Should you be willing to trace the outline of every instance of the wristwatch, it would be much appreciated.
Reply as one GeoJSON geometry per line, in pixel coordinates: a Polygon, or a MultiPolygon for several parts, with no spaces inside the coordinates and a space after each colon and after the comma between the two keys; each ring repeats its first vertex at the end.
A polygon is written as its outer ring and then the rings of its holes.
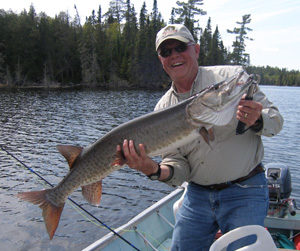
{"type": "Polygon", "coordinates": [[[161,172],[161,167],[159,163],[158,164],[158,168],[157,172],[152,174],[148,175],[148,178],[152,180],[158,180],[160,178],[161,172]]]}

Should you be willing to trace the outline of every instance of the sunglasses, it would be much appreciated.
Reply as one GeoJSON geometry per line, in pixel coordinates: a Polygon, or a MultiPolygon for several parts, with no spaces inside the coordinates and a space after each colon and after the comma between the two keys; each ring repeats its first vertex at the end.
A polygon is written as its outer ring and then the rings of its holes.
{"type": "Polygon", "coordinates": [[[159,55],[165,58],[169,57],[172,53],[173,49],[177,52],[180,53],[185,52],[187,50],[188,46],[195,44],[192,42],[186,43],[188,44],[181,42],[183,43],[181,43],[175,47],[173,48],[164,48],[164,47],[159,51],[159,55]]]}

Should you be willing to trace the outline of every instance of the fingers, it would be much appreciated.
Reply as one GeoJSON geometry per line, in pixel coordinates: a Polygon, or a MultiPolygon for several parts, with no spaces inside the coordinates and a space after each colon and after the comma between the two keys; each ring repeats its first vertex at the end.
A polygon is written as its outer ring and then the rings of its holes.
{"type": "Polygon", "coordinates": [[[145,161],[149,158],[146,153],[145,148],[143,144],[139,144],[139,152],[136,151],[135,146],[133,140],[129,140],[129,142],[126,138],[123,143],[123,152],[126,159],[126,164],[132,168],[137,169],[139,170],[141,166],[143,166],[145,161]]]}
{"type": "Polygon", "coordinates": [[[139,147],[140,155],[142,158],[146,158],[147,156],[145,146],[143,144],[139,144],[139,147]]]}
{"type": "Polygon", "coordinates": [[[137,161],[139,157],[136,151],[134,146],[134,142],[132,140],[128,141],[126,138],[123,143],[123,151],[125,156],[127,160],[128,161],[130,162],[137,161]]]}
{"type": "Polygon", "coordinates": [[[131,158],[137,159],[139,157],[137,153],[136,152],[133,140],[130,140],[129,143],[129,149],[130,155],[133,157],[131,158]]]}
{"type": "Polygon", "coordinates": [[[236,115],[237,119],[243,122],[248,126],[252,126],[258,120],[261,115],[262,107],[261,103],[251,100],[246,100],[242,99],[239,103],[236,115]]]}

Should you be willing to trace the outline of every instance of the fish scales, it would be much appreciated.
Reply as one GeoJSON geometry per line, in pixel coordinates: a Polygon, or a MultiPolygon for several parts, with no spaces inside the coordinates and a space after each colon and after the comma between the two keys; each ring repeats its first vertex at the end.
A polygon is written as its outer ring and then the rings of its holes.
{"type": "Polygon", "coordinates": [[[116,157],[115,153],[117,144],[122,145],[124,139],[130,139],[134,140],[136,146],[140,143],[147,142],[146,151],[150,156],[155,152],[164,152],[171,143],[189,134],[198,127],[187,122],[185,108],[187,104],[183,103],[178,106],[158,112],[154,112],[136,119],[117,127],[90,146],[84,149],[78,160],[79,164],[78,168],[71,170],[69,174],[58,186],[62,188],[59,191],[67,194],[78,186],[78,182],[81,185],[85,185],[99,180],[103,178],[113,171],[123,167],[121,166],[111,166],[116,157]],[[159,122],[155,122],[163,119],[167,125],[174,125],[173,127],[164,125],[164,126],[159,122]],[[65,183],[72,184],[68,187],[62,187],[65,183]],[[68,180],[72,180],[74,182],[68,182],[68,180]],[[84,162],[84,166],[81,166],[84,162]]]}

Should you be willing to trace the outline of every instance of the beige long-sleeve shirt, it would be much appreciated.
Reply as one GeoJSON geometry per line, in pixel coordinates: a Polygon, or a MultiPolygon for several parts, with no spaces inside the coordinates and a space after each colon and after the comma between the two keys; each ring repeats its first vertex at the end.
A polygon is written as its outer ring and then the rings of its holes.
{"type": "MultiPolygon", "coordinates": [[[[216,184],[231,181],[247,175],[252,169],[262,161],[264,153],[263,144],[261,139],[261,135],[270,137],[275,135],[282,129],[283,123],[283,119],[278,110],[267,98],[258,87],[252,99],[259,102],[263,105],[262,115],[263,121],[263,128],[258,133],[250,129],[241,135],[236,135],[235,131],[237,126],[238,121],[234,116],[229,124],[221,127],[215,126],[213,128],[215,139],[210,142],[211,147],[204,141],[201,135],[195,140],[188,144],[162,156],[162,164],[171,165],[174,169],[173,177],[166,183],[175,186],[180,185],[185,181],[192,181],[198,184],[205,185],[216,184]]],[[[242,70],[242,66],[211,66],[207,67],[199,67],[198,73],[190,92],[186,93],[177,93],[173,84],[170,89],[166,92],[156,105],[155,110],[159,110],[179,102],[195,94],[207,86],[220,82],[229,77],[242,70]]]]}

